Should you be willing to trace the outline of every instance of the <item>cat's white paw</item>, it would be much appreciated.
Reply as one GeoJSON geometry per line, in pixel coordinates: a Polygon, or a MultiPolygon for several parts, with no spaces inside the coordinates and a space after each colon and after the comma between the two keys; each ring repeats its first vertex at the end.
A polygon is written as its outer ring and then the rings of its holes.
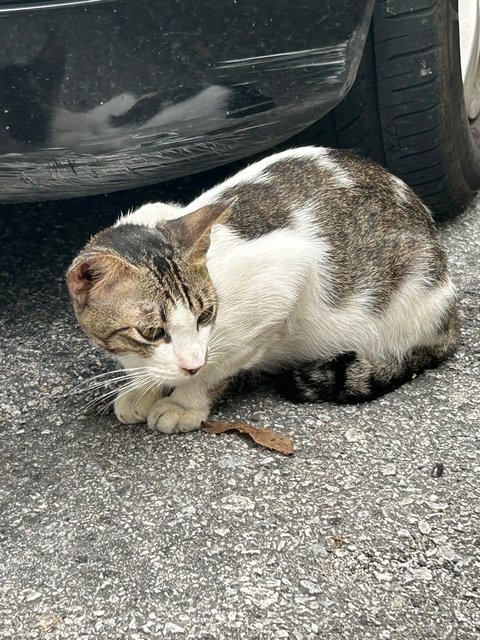
{"type": "Polygon", "coordinates": [[[156,402],[148,414],[148,424],[149,428],[170,434],[180,432],[189,432],[200,428],[201,424],[208,416],[208,409],[199,409],[185,408],[178,404],[170,398],[164,398],[156,402]]]}
{"type": "Polygon", "coordinates": [[[153,392],[143,393],[140,391],[134,391],[122,394],[115,399],[114,406],[115,415],[120,422],[126,424],[133,424],[146,422],[150,411],[159,398],[159,392],[153,392]]]}

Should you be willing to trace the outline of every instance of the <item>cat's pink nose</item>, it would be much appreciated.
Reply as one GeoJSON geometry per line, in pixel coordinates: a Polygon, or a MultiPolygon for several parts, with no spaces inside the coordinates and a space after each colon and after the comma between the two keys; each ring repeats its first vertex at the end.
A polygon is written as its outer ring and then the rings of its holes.
{"type": "Polygon", "coordinates": [[[178,364],[183,372],[192,376],[196,374],[207,362],[207,354],[203,354],[199,352],[197,353],[189,354],[178,357],[178,364]]]}
{"type": "Polygon", "coordinates": [[[182,366],[182,370],[186,373],[187,373],[192,376],[196,374],[200,367],[196,368],[183,368],[182,366]]]}

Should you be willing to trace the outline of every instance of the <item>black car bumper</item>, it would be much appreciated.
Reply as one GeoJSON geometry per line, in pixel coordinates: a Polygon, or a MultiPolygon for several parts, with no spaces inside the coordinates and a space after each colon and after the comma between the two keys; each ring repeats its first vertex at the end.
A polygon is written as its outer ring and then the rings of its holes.
{"type": "Polygon", "coordinates": [[[297,0],[228,0],[168,0],[96,0],[21,2],[0,0],[0,38],[4,45],[0,54],[0,202],[64,198],[133,187],[201,171],[263,150],[299,132],[336,105],[346,93],[354,79],[368,29],[374,0],[297,0]]]}

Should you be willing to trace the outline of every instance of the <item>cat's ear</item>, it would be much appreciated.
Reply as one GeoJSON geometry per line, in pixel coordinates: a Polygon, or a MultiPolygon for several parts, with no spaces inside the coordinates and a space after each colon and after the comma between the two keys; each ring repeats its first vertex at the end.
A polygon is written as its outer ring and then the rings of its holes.
{"type": "Polygon", "coordinates": [[[206,254],[210,244],[210,232],[213,225],[221,223],[226,220],[231,209],[237,200],[237,197],[226,202],[213,203],[200,208],[179,218],[168,221],[166,225],[170,232],[181,247],[189,253],[193,252],[198,255],[206,254]]]}
{"type": "Polygon", "coordinates": [[[67,271],[66,278],[68,290],[72,298],[77,304],[84,305],[91,291],[114,282],[124,275],[125,271],[133,267],[117,256],[106,254],[92,254],[84,253],[77,257],[67,271]]]}
{"type": "Polygon", "coordinates": [[[90,265],[87,259],[78,258],[69,268],[66,275],[67,288],[72,299],[78,302],[84,302],[89,291],[93,285],[93,276],[90,270],[90,265]]]}

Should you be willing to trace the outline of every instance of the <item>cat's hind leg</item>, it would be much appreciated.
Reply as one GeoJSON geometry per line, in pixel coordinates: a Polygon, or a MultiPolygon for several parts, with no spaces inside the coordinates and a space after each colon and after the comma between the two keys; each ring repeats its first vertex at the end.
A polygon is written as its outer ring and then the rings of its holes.
{"type": "Polygon", "coordinates": [[[458,313],[456,307],[452,306],[443,324],[430,344],[416,347],[410,350],[401,358],[372,360],[358,355],[352,352],[340,354],[329,362],[323,363],[313,362],[301,368],[285,372],[279,376],[277,385],[280,393],[293,402],[321,402],[354,403],[368,401],[380,396],[396,388],[405,382],[414,378],[425,369],[435,367],[453,352],[458,341],[459,329],[458,313]]]}
{"type": "Polygon", "coordinates": [[[336,358],[326,363],[311,363],[302,368],[282,373],[277,380],[277,387],[280,393],[289,400],[297,403],[312,402],[357,403],[372,400],[394,389],[403,383],[415,377],[424,368],[434,366],[433,359],[428,351],[416,350],[407,361],[371,361],[352,353],[339,354],[336,358]]]}
{"type": "Polygon", "coordinates": [[[327,362],[312,362],[292,370],[285,370],[276,377],[276,386],[281,395],[294,403],[315,402],[338,402],[339,394],[344,391],[347,369],[356,359],[355,353],[344,353],[327,362]]]}

